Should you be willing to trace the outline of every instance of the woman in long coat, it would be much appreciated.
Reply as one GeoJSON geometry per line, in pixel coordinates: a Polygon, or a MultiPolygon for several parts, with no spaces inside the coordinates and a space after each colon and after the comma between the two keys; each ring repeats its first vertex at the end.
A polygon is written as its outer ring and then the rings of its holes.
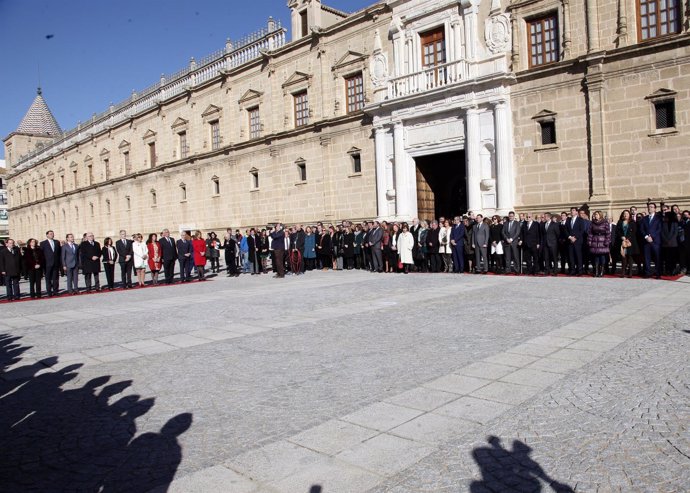
{"type": "Polygon", "coordinates": [[[155,233],[151,233],[148,238],[146,243],[148,252],[148,264],[152,277],[152,283],[156,286],[158,283],[158,278],[162,265],[162,256],[160,243],[158,241],[158,237],[155,233]]]}
{"type": "Polygon", "coordinates": [[[610,254],[611,232],[610,226],[608,222],[600,211],[595,211],[592,216],[587,235],[587,243],[590,255],[594,258],[594,264],[595,270],[594,277],[603,277],[604,269],[610,254]]]}
{"type": "Polygon", "coordinates": [[[414,237],[409,231],[409,227],[407,223],[403,223],[402,228],[402,232],[398,235],[397,246],[399,259],[403,266],[403,271],[405,274],[409,273],[410,266],[414,264],[413,251],[414,243],[414,237]]]}
{"type": "Polygon", "coordinates": [[[317,253],[316,250],[316,237],[311,226],[307,226],[305,230],[304,250],[305,270],[312,271],[315,267],[315,261],[317,253]]]}
{"type": "Polygon", "coordinates": [[[27,246],[24,252],[24,260],[25,268],[29,278],[30,294],[30,298],[41,298],[41,283],[45,261],[43,253],[36,239],[32,238],[27,241],[27,246]]]}
{"type": "Polygon", "coordinates": [[[344,266],[342,266],[348,270],[352,270],[354,267],[355,243],[355,236],[350,227],[351,226],[346,226],[345,230],[342,235],[342,253],[344,266]]]}
{"type": "Polygon", "coordinates": [[[194,264],[197,270],[198,278],[200,281],[205,279],[205,266],[207,262],[206,253],[206,242],[203,238],[201,231],[196,230],[194,238],[192,241],[193,253],[194,264]]]}

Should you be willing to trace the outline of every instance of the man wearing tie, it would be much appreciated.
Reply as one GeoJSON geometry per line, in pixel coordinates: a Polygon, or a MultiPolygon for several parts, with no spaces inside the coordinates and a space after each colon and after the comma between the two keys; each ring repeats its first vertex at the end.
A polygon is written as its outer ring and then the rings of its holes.
{"type": "Polygon", "coordinates": [[[274,255],[275,264],[273,269],[275,273],[273,277],[278,278],[285,278],[285,252],[287,251],[286,246],[289,248],[289,238],[285,232],[282,224],[278,223],[275,228],[270,234],[272,240],[271,245],[274,255]]]}
{"type": "Polygon", "coordinates": [[[645,265],[644,268],[644,278],[650,277],[651,273],[651,261],[654,260],[656,273],[656,278],[659,279],[661,275],[661,260],[660,255],[661,244],[662,214],[656,212],[656,203],[648,203],[648,216],[643,218],[640,222],[640,233],[644,240],[643,247],[645,265]]]}
{"type": "Polygon", "coordinates": [[[121,280],[123,289],[132,288],[133,253],[132,241],[127,238],[127,234],[125,230],[120,230],[120,238],[115,245],[119,260],[121,271],[121,280]]]}
{"type": "Polygon", "coordinates": [[[188,232],[182,232],[181,237],[177,242],[177,249],[178,259],[180,266],[180,282],[188,282],[190,281],[193,259],[192,257],[193,253],[193,247],[190,236],[188,232]]]}
{"type": "Polygon", "coordinates": [[[61,264],[66,275],[67,281],[67,294],[74,295],[78,294],[78,269],[79,265],[78,260],[78,248],[75,244],[73,234],[66,234],[66,243],[61,250],[61,264]]]}
{"type": "Polygon", "coordinates": [[[161,260],[162,260],[166,284],[172,284],[173,282],[175,266],[175,262],[177,259],[177,251],[175,239],[170,237],[170,233],[168,229],[163,229],[159,243],[161,247],[161,260]]]}
{"type": "Polygon", "coordinates": [[[482,214],[476,214],[476,223],[473,229],[473,239],[475,250],[475,268],[477,273],[487,274],[488,270],[488,259],[489,227],[484,223],[482,214]]]}
{"type": "Polygon", "coordinates": [[[45,271],[47,295],[50,297],[57,295],[59,291],[59,276],[61,256],[61,247],[58,241],[54,240],[54,232],[50,230],[46,232],[46,239],[40,243],[40,246],[45,259],[45,271]]]}
{"type": "Polygon", "coordinates": [[[519,244],[521,229],[520,225],[515,218],[515,214],[512,210],[508,216],[508,220],[504,224],[502,232],[505,247],[504,249],[506,257],[506,273],[512,273],[516,274],[520,271],[519,244]]]}
{"type": "Polygon", "coordinates": [[[523,247],[523,251],[526,257],[526,261],[527,273],[530,275],[535,275],[538,268],[538,254],[540,246],[540,232],[538,223],[533,220],[533,215],[528,212],[526,220],[523,224],[522,228],[521,237],[519,244],[523,247]]]}
{"type": "Polygon", "coordinates": [[[544,254],[544,265],[546,275],[556,276],[558,266],[557,261],[558,250],[560,235],[560,225],[558,221],[553,221],[551,213],[547,212],[545,215],[545,221],[541,226],[541,240],[542,250],[544,254]]]}
{"type": "Polygon", "coordinates": [[[454,216],[453,225],[450,236],[450,240],[452,252],[453,272],[456,273],[462,273],[464,270],[464,240],[466,233],[465,227],[460,216],[454,216]]]}
{"type": "Polygon", "coordinates": [[[368,242],[371,248],[372,264],[372,272],[383,273],[382,246],[383,232],[378,221],[374,221],[374,225],[373,229],[369,235],[368,242]]]}
{"type": "Polygon", "coordinates": [[[79,253],[80,263],[84,275],[87,292],[92,292],[92,277],[95,279],[95,290],[100,292],[100,280],[99,282],[101,248],[98,242],[94,241],[94,235],[92,232],[88,232],[86,236],[86,241],[82,242],[79,248],[79,253]]]}
{"type": "Polygon", "coordinates": [[[582,276],[582,253],[584,241],[584,237],[586,233],[586,225],[584,220],[578,216],[578,209],[574,207],[571,210],[571,217],[567,219],[565,224],[568,243],[569,261],[569,275],[582,276]]]}

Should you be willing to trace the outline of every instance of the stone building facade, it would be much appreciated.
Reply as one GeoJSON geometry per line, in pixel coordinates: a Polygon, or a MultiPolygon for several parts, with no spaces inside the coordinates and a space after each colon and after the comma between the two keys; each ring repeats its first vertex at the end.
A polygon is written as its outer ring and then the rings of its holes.
{"type": "Polygon", "coordinates": [[[39,100],[24,119],[42,123],[28,130],[22,125],[4,141],[8,163],[12,234],[20,238],[36,235],[51,227],[60,233],[93,230],[98,236],[114,234],[118,229],[147,232],[163,228],[216,230],[278,221],[301,222],[446,216],[472,210],[486,212],[562,210],[585,202],[616,215],[621,208],[653,198],[690,206],[690,138],[690,30],[688,6],[677,0],[663,4],[642,0],[386,0],[349,15],[312,0],[290,0],[291,38],[272,20],[267,28],[174,74],[73,130],[58,135],[39,100]]]}

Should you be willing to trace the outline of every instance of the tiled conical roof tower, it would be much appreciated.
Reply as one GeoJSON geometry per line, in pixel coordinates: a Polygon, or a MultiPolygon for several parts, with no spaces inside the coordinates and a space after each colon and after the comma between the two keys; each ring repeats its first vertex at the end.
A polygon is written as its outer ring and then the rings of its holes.
{"type": "Polygon", "coordinates": [[[60,135],[62,131],[42,95],[41,87],[39,87],[35,98],[29,109],[23,118],[16,131],[17,133],[33,135],[50,136],[56,137],[60,135]]]}

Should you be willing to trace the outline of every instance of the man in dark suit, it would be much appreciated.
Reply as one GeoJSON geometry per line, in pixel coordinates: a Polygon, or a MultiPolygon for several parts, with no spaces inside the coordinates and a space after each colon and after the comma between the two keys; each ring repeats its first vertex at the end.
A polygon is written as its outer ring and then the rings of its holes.
{"type": "Polygon", "coordinates": [[[644,277],[649,277],[651,274],[651,262],[654,260],[657,280],[661,275],[661,233],[663,220],[662,213],[656,211],[656,203],[648,203],[648,216],[641,219],[639,225],[640,233],[643,238],[643,248],[645,265],[644,268],[644,277]]]}
{"type": "Polygon", "coordinates": [[[181,282],[189,282],[191,279],[191,273],[193,261],[193,247],[189,232],[181,232],[181,238],[177,240],[176,246],[179,264],[180,264],[180,278],[181,282]]]}
{"type": "Polygon", "coordinates": [[[363,228],[362,249],[364,261],[364,268],[369,271],[373,272],[373,265],[369,240],[370,235],[372,230],[368,222],[364,220],[363,224],[363,228]]]}
{"type": "Polygon", "coordinates": [[[435,273],[440,271],[442,261],[439,253],[440,247],[440,231],[438,221],[433,220],[428,231],[426,236],[427,256],[429,260],[429,271],[435,273]]]}
{"type": "Polygon", "coordinates": [[[476,223],[473,227],[473,239],[475,251],[475,267],[476,273],[487,274],[488,270],[488,247],[490,235],[490,229],[488,225],[484,223],[484,219],[482,214],[476,214],[476,223]]]}
{"type": "Polygon", "coordinates": [[[270,234],[272,240],[271,245],[273,252],[275,261],[274,264],[274,269],[275,273],[273,277],[278,278],[285,278],[285,260],[286,246],[284,229],[282,224],[278,223],[275,228],[270,234]]]}
{"type": "Polygon", "coordinates": [[[54,239],[54,232],[50,230],[46,232],[46,239],[40,243],[40,247],[43,253],[45,260],[45,269],[46,287],[47,295],[50,297],[57,295],[59,291],[59,273],[61,267],[60,263],[61,259],[61,247],[59,242],[54,239]]]}
{"type": "Polygon", "coordinates": [[[79,252],[80,264],[84,275],[87,292],[92,292],[92,275],[95,280],[95,290],[99,292],[100,288],[99,274],[100,272],[100,262],[101,248],[98,242],[94,240],[94,234],[90,232],[86,234],[86,241],[82,242],[79,248],[79,252]]]}
{"type": "Polygon", "coordinates": [[[466,232],[461,216],[454,216],[453,225],[450,236],[450,240],[452,252],[453,268],[453,273],[462,273],[464,270],[464,240],[466,232]]]}
{"type": "Polygon", "coordinates": [[[571,210],[571,216],[566,221],[565,225],[568,243],[569,263],[569,275],[582,276],[582,253],[586,231],[586,225],[584,220],[579,217],[577,208],[573,207],[571,210]]]}
{"type": "Polygon", "coordinates": [[[116,242],[115,246],[118,256],[121,272],[121,278],[123,289],[132,288],[133,253],[133,242],[127,238],[126,230],[120,230],[120,239],[116,242]]]}
{"type": "Polygon", "coordinates": [[[374,221],[374,226],[369,235],[368,242],[371,248],[372,262],[372,272],[383,272],[382,244],[383,232],[378,221],[374,221]]]}
{"type": "Polygon", "coordinates": [[[8,302],[20,299],[20,291],[19,282],[23,263],[22,256],[18,247],[16,247],[13,239],[8,239],[6,245],[0,252],[0,274],[4,275],[8,302]]]}
{"type": "Polygon", "coordinates": [[[508,217],[508,221],[504,222],[502,232],[502,236],[504,243],[504,247],[506,266],[506,273],[512,273],[517,274],[520,270],[519,244],[521,229],[520,223],[516,220],[514,211],[510,211],[508,217]]]}
{"type": "Polygon", "coordinates": [[[162,260],[166,284],[172,284],[173,282],[175,267],[175,263],[177,259],[177,250],[175,240],[174,238],[170,237],[170,233],[168,229],[163,229],[159,242],[161,249],[161,260],[162,260]]]}
{"type": "Polygon", "coordinates": [[[526,261],[526,267],[528,275],[534,275],[537,273],[538,265],[538,256],[540,245],[540,231],[539,224],[533,220],[533,215],[529,212],[524,223],[523,223],[519,245],[523,247],[523,251],[526,261]]]}
{"type": "Polygon", "coordinates": [[[557,262],[558,249],[560,236],[560,222],[552,220],[552,216],[550,212],[546,212],[545,215],[545,222],[541,224],[541,242],[544,260],[545,273],[548,275],[556,276],[558,267],[557,262]]]}
{"type": "Polygon", "coordinates": [[[79,266],[78,247],[74,242],[74,238],[73,234],[66,234],[66,242],[61,251],[61,264],[67,279],[67,293],[73,295],[78,294],[78,270],[79,266]]]}

